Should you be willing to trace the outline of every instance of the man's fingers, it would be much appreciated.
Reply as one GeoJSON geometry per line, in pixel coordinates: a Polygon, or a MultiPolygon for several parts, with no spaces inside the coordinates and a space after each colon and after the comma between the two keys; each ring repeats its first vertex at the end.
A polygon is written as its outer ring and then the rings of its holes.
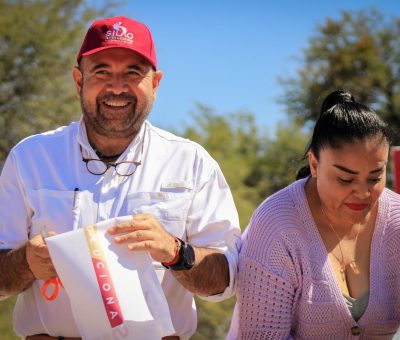
{"type": "Polygon", "coordinates": [[[112,235],[123,233],[127,233],[136,231],[137,230],[149,229],[151,227],[147,224],[143,223],[144,220],[137,220],[135,221],[133,220],[128,222],[119,224],[111,227],[108,229],[108,233],[112,235]]]}
{"type": "Polygon", "coordinates": [[[33,252],[29,253],[27,253],[27,261],[30,269],[34,275],[37,279],[46,279],[51,278],[57,276],[55,269],[50,258],[51,257],[43,258],[38,256],[33,252]]]}
{"type": "Polygon", "coordinates": [[[58,276],[57,275],[57,273],[52,263],[47,261],[48,262],[43,262],[39,265],[41,265],[40,269],[41,275],[47,277],[47,278],[55,276],[54,277],[58,276]]]}
{"type": "Polygon", "coordinates": [[[139,242],[153,239],[151,232],[144,230],[141,229],[133,232],[121,235],[116,236],[114,240],[118,243],[131,242],[139,242]]]}
{"type": "Polygon", "coordinates": [[[49,259],[50,257],[49,250],[48,252],[48,247],[45,245],[40,245],[42,246],[31,247],[32,255],[36,256],[42,259],[49,259]]]}
{"type": "Polygon", "coordinates": [[[148,220],[153,218],[153,215],[146,213],[142,213],[144,214],[138,214],[132,215],[134,222],[135,220],[137,221],[141,221],[148,220]]]}
{"type": "Polygon", "coordinates": [[[27,254],[28,256],[37,257],[41,258],[46,259],[50,258],[49,252],[47,247],[40,235],[36,236],[30,240],[27,244],[27,249],[26,247],[27,254]]]}
{"type": "Polygon", "coordinates": [[[116,225],[108,229],[108,233],[111,235],[115,235],[114,241],[119,244],[127,244],[129,250],[136,251],[148,251],[150,255],[155,261],[164,262],[168,261],[176,255],[176,245],[175,238],[165,230],[158,220],[152,215],[144,213],[146,214],[141,214],[133,215],[130,221],[116,225]]]}
{"type": "Polygon", "coordinates": [[[130,250],[137,251],[151,250],[152,248],[152,242],[148,240],[146,241],[131,243],[128,245],[128,249],[130,250]]]}

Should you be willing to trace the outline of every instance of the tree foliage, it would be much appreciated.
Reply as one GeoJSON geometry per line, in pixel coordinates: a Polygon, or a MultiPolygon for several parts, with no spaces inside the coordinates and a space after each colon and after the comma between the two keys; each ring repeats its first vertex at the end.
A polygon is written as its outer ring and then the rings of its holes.
{"type": "Polygon", "coordinates": [[[103,9],[94,9],[83,0],[33,0],[29,1],[21,0],[0,0],[0,143],[0,164],[4,160],[12,146],[28,135],[50,129],[60,125],[69,123],[73,118],[79,117],[79,102],[76,97],[71,75],[76,55],[83,37],[86,25],[96,16],[104,13],[103,9]]]}
{"type": "Polygon", "coordinates": [[[290,121],[278,125],[273,135],[269,135],[266,131],[262,130],[256,125],[253,114],[244,112],[236,112],[225,115],[218,114],[209,107],[199,104],[197,112],[193,114],[194,123],[183,132],[186,137],[199,143],[217,160],[232,191],[238,209],[242,228],[246,225],[249,220],[254,209],[263,199],[292,182],[295,178],[296,171],[300,167],[303,153],[309,138],[309,133],[304,130],[299,123],[290,121]]]}
{"type": "Polygon", "coordinates": [[[285,97],[283,101],[289,113],[301,121],[312,121],[317,119],[322,99],[335,88],[345,88],[351,91],[358,101],[375,109],[377,113],[400,133],[400,18],[385,19],[379,12],[373,10],[356,12],[343,12],[338,20],[327,18],[324,24],[317,27],[317,33],[309,40],[309,45],[304,51],[301,68],[296,78],[283,79],[283,83],[286,89],[285,97]]]}
{"type": "Polygon", "coordinates": [[[304,163],[303,156],[309,137],[309,133],[303,130],[297,121],[292,121],[287,124],[281,123],[277,125],[274,138],[269,140],[262,154],[257,159],[252,168],[252,170],[245,180],[245,184],[255,189],[260,200],[261,200],[274,193],[293,182],[297,171],[304,163]]]}
{"type": "Polygon", "coordinates": [[[186,137],[199,143],[217,160],[232,191],[234,197],[237,202],[240,201],[238,208],[241,224],[242,225],[248,222],[255,205],[259,201],[256,192],[244,184],[244,179],[250,174],[252,165],[255,163],[258,156],[262,151],[266,143],[266,138],[262,136],[255,123],[254,118],[250,113],[240,112],[229,114],[225,116],[216,114],[212,109],[206,106],[199,104],[197,113],[193,114],[194,122],[192,126],[187,128],[184,134],[186,137]]]}
{"type": "Polygon", "coordinates": [[[1,334],[0,338],[3,340],[16,340],[21,339],[13,332],[12,323],[12,312],[16,299],[16,297],[12,297],[6,300],[0,301],[0,334],[1,334]]]}

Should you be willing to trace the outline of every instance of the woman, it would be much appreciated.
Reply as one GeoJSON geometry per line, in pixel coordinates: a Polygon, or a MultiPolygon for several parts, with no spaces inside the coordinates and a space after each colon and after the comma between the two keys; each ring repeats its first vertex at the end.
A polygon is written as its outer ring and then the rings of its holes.
{"type": "Polygon", "coordinates": [[[265,200],[255,212],[245,233],[239,260],[238,299],[228,339],[348,339],[356,337],[367,338],[391,339],[400,325],[400,267],[398,257],[400,246],[400,195],[385,188],[386,172],[391,136],[388,126],[369,108],[356,102],[349,92],[335,91],[325,99],[307,152],[310,175],[293,183],[265,200]]]}

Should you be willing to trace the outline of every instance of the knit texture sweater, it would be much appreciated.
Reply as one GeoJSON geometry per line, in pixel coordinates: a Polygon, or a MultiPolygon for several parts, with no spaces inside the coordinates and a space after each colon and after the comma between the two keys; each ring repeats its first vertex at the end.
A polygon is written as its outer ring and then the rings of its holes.
{"type": "Polygon", "coordinates": [[[400,324],[400,196],[386,188],[378,200],[378,212],[371,247],[370,270],[370,296],[367,310],[357,322],[353,319],[341,293],[328,257],[326,249],[315,224],[306,197],[304,188],[306,179],[295,182],[267,199],[257,208],[246,231],[239,259],[238,296],[235,319],[239,322],[237,337],[243,339],[391,339],[400,324]]]}

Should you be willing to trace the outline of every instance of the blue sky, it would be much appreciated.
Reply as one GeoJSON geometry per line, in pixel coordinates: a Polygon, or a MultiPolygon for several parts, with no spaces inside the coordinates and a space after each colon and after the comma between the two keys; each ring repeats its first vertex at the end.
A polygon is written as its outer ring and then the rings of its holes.
{"type": "Polygon", "coordinates": [[[276,101],[282,97],[283,89],[278,81],[278,77],[294,76],[299,65],[298,58],[302,56],[302,50],[308,46],[308,40],[327,17],[339,18],[341,11],[367,9],[373,7],[389,17],[395,15],[400,17],[400,0],[337,0],[333,1],[321,0],[310,1],[278,0],[133,0],[126,3],[114,10],[114,14],[129,16],[145,23],[151,30],[155,41],[159,68],[164,72],[157,99],[153,107],[150,119],[153,124],[169,130],[182,131],[185,126],[193,124],[189,112],[196,111],[196,102],[211,106],[217,113],[224,114],[241,110],[253,113],[259,126],[272,133],[278,121],[284,121],[286,117],[283,106],[276,101]]]}

